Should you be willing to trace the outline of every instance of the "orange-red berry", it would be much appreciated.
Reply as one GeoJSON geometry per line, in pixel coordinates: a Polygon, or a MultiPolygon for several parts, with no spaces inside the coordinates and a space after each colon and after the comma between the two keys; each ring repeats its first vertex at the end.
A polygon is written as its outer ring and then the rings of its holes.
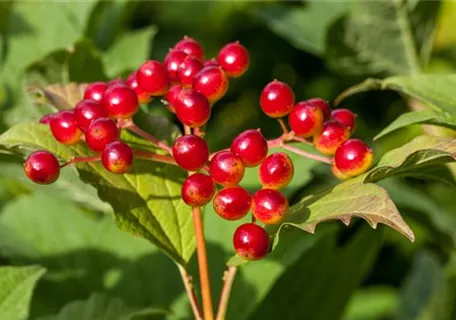
{"type": "Polygon", "coordinates": [[[258,260],[264,258],[268,254],[270,247],[269,237],[266,231],[261,227],[253,223],[247,223],[238,227],[235,232],[233,236],[233,245],[238,255],[244,259],[251,261],[258,260]]]}
{"type": "Polygon", "coordinates": [[[268,145],[265,137],[261,134],[260,130],[251,129],[243,132],[236,137],[233,141],[231,147],[231,151],[239,156],[246,167],[254,167],[258,165],[266,158],[268,151],[268,145]]]}
{"type": "Polygon", "coordinates": [[[111,173],[122,174],[127,173],[131,168],[133,164],[134,156],[133,152],[129,145],[123,142],[119,141],[114,141],[107,145],[103,151],[101,157],[103,166],[111,173]]]}
{"type": "Polygon", "coordinates": [[[28,178],[32,181],[38,184],[50,184],[56,181],[60,174],[60,166],[58,161],[56,157],[51,153],[47,151],[37,151],[30,154],[26,159],[24,163],[24,170],[28,178]]]}
{"type": "Polygon", "coordinates": [[[242,179],[244,175],[245,171],[245,166],[240,157],[230,151],[220,151],[214,155],[210,162],[209,169],[210,174],[214,182],[226,187],[236,186],[242,179]]]}
{"type": "Polygon", "coordinates": [[[214,196],[216,191],[216,187],[210,176],[200,173],[195,173],[188,177],[183,183],[181,192],[183,201],[188,205],[194,207],[202,206],[210,202],[214,196]]]}
{"type": "Polygon", "coordinates": [[[201,168],[208,161],[209,155],[208,145],[204,139],[195,135],[188,134],[180,137],[175,140],[173,147],[173,156],[177,164],[184,169],[188,171],[195,171],[201,168]]]}
{"type": "Polygon", "coordinates": [[[345,125],[333,120],[331,120],[324,123],[322,129],[319,133],[314,136],[314,147],[320,152],[326,155],[334,155],[334,154],[339,146],[350,137],[350,131],[345,125]]]}
{"type": "Polygon", "coordinates": [[[110,117],[118,119],[127,119],[132,117],[137,111],[139,107],[139,103],[137,95],[128,85],[118,85],[110,86],[106,91],[104,95],[104,105],[110,117]]]}
{"type": "Polygon", "coordinates": [[[96,152],[102,152],[106,147],[110,143],[119,139],[119,130],[115,122],[108,118],[99,118],[91,123],[87,129],[85,137],[86,137],[85,141],[88,147],[92,150],[96,152]]]}
{"type": "Polygon", "coordinates": [[[144,90],[152,96],[161,96],[167,93],[170,85],[170,82],[167,71],[164,65],[158,61],[154,60],[148,60],[141,65],[137,72],[136,77],[139,87],[144,90]]]}
{"type": "Polygon", "coordinates": [[[261,189],[254,194],[252,198],[252,212],[255,218],[265,224],[277,224],[283,221],[285,217],[288,212],[289,206],[287,198],[280,192],[276,190],[270,189],[261,189]]]}
{"type": "Polygon", "coordinates": [[[336,109],[332,111],[331,115],[332,119],[337,121],[348,127],[352,134],[354,132],[356,125],[356,119],[357,115],[350,110],[348,109],[340,108],[342,109],[336,109]]]}
{"type": "Polygon", "coordinates": [[[209,66],[202,69],[195,75],[193,79],[192,88],[196,91],[204,95],[208,99],[211,104],[221,99],[226,93],[228,89],[229,83],[228,77],[222,69],[222,68],[215,66],[209,66]]]}
{"type": "Polygon", "coordinates": [[[178,42],[177,42],[174,48],[174,49],[183,51],[184,52],[188,55],[192,55],[196,57],[201,61],[204,61],[204,51],[200,43],[196,40],[190,37],[186,36],[183,36],[185,37],[178,42]]]}
{"type": "Polygon", "coordinates": [[[250,58],[248,50],[238,42],[229,43],[222,48],[219,53],[217,59],[218,64],[222,67],[229,77],[236,78],[241,76],[248,70],[250,63],[250,58]]]}
{"type": "Polygon", "coordinates": [[[261,93],[260,98],[260,105],[264,113],[269,116],[273,118],[280,118],[286,116],[290,112],[294,105],[295,101],[295,96],[290,86],[283,82],[275,80],[265,86],[261,93]]]}
{"type": "Polygon", "coordinates": [[[296,135],[304,138],[313,136],[320,131],[323,125],[324,117],[322,110],[313,104],[306,101],[302,101],[297,103],[292,109],[289,115],[288,120],[289,125],[296,135]]]}
{"type": "Polygon", "coordinates": [[[73,145],[79,142],[81,138],[82,133],[77,124],[75,115],[73,110],[64,110],[56,113],[52,118],[50,124],[51,131],[55,139],[60,143],[67,145],[73,145]]]}
{"type": "Polygon", "coordinates": [[[290,183],[293,177],[294,173],[294,166],[292,161],[290,157],[285,153],[281,152],[277,152],[270,155],[262,162],[259,168],[259,176],[261,184],[264,188],[273,189],[277,190],[286,187],[290,183]]]}
{"type": "Polygon", "coordinates": [[[224,219],[229,220],[237,220],[243,218],[250,211],[251,203],[251,196],[249,192],[241,187],[237,186],[223,189],[216,194],[213,201],[213,206],[214,210],[218,215],[224,219]]]}
{"type": "Polygon", "coordinates": [[[357,139],[349,139],[340,145],[337,150],[334,156],[334,164],[340,173],[344,178],[350,178],[356,176],[365,172],[372,166],[373,160],[373,153],[371,149],[361,140],[357,139]]]}

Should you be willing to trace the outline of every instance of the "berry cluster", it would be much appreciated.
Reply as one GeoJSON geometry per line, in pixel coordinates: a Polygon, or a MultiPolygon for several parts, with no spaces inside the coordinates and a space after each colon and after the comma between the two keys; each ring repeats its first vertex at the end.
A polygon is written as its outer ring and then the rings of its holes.
{"type": "Polygon", "coordinates": [[[252,222],[243,224],[236,229],[233,238],[234,248],[241,257],[248,260],[262,259],[270,250],[269,234],[258,222],[265,225],[282,223],[289,209],[288,199],[279,191],[290,183],[294,175],[294,165],[287,153],[281,152],[268,153],[271,147],[280,147],[294,153],[330,164],[335,177],[347,179],[365,171],[371,166],[373,159],[372,151],[359,139],[349,139],[355,129],[356,115],[346,108],[331,111],[329,104],[318,97],[296,103],[294,93],[288,85],[275,79],[263,89],[260,98],[261,109],[270,117],[277,118],[284,132],[278,139],[267,140],[259,129],[249,129],[239,134],[232,142],[231,148],[211,153],[204,138],[204,126],[210,118],[212,106],[227,93],[230,78],[238,78],[247,71],[250,62],[249,53],[239,42],[229,43],[220,50],[216,59],[205,59],[203,48],[199,42],[189,37],[184,37],[167,54],[163,62],[152,60],[146,61],[125,80],[115,79],[109,82],[97,82],[87,85],[83,99],[71,110],[65,110],[43,117],[40,122],[49,126],[55,141],[68,146],[84,142],[95,155],[83,158],[75,158],[61,165],[54,155],[46,151],[36,151],[26,158],[24,168],[27,175],[35,183],[48,184],[57,180],[61,168],[69,164],[79,162],[101,161],[107,171],[118,174],[126,173],[132,167],[134,156],[176,165],[189,172],[181,190],[183,202],[192,207],[201,207],[212,201],[214,210],[221,218],[228,220],[238,220],[252,212],[252,222]],[[184,126],[185,134],[175,140],[171,148],[135,125],[132,118],[141,104],[149,103],[155,97],[161,97],[163,103],[184,126]],[[168,155],[134,150],[120,139],[120,130],[129,130],[143,137],[165,151],[168,155]],[[240,185],[246,168],[258,167],[258,173],[262,188],[251,194],[240,185]],[[316,150],[325,156],[308,153],[290,145],[294,143],[313,144],[316,150]],[[288,115],[289,131],[282,118],[288,115]]]}

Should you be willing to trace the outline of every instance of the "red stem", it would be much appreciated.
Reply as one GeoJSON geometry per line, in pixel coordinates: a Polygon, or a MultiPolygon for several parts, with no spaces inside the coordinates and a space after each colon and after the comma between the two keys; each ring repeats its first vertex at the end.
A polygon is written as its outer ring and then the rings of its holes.
{"type": "Polygon", "coordinates": [[[85,163],[90,162],[101,161],[101,155],[94,155],[96,156],[82,157],[74,157],[70,160],[60,165],[60,168],[63,168],[71,164],[76,163],[85,163]]]}
{"type": "Polygon", "coordinates": [[[156,153],[145,151],[140,151],[134,150],[134,154],[136,157],[164,163],[175,165],[177,166],[176,162],[172,156],[155,154],[156,153]]]}
{"type": "Polygon", "coordinates": [[[291,146],[290,145],[282,144],[281,147],[294,153],[300,155],[304,157],[318,161],[329,164],[331,164],[331,159],[328,158],[323,156],[317,155],[310,153],[307,152],[291,146]]]}
{"type": "Polygon", "coordinates": [[[149,141],[153,144],[162,149],[166,151],[170,154],[172,155],[172,148],[155,137],[136,126],[134,122],[130,119],[131,120],[126,120],[122,122],[118,122],[121,128],[125,128],[135,133],[149,141]]]}

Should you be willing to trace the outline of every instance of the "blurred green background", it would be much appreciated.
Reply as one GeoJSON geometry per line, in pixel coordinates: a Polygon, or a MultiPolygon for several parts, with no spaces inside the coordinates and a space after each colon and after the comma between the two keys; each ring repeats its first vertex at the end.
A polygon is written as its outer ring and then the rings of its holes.
{"type": "MultiPolygon", "coordinates": [[[[127,75],[148,58],[162,60],[169,49],[186,34],[203,43],[207,58],[214,57],[225,43],[238,40],[251,52],[251,67],[244,77],[231,82],[227,96],[215,106],[206,131],[211,150],[225,148],[238,133],[247,128],[259,128],[270,138],[280,135],[280,127],[261,113],[257,99],[262,88],[274,78],[291,84],[299,100],[319,96],[332,102],[343,90],[369,77],[381,77],[408,72],[398,56],[396,68],[389,69],[344,58],[340,43],[348,33],[344,19],[353,12],[350,2],[298,1],[233,1],[86,1],[82,2],[58,1],[2,1],[0,5],[0,132],[20,122],[37,119],[54,109],[44,100],[40,89],[52,84],[81,83],[127,75]]],[[[346,320],[389,319],[456,319],[456,223],[455,188],[438,181],[428,182],[410,178],[393,178],[382,183],[416,234],[416,242],[412,243],[387,227],[380,225],[375,232],[363,221],[356,220],[348,229],[338,222],[322,223],[313,236],[296,230],[284,237],[275,254],[266,260],[242,266],[233,289],[228,319],[342,319],[346,320]]],[[[75,170],[68,169],[54,186],[34,186],[26,180],[18,157],[4,154],[0,158],[0,262],[4,265],[41,265],[48,270],[38,282],[31,298],[29,319],[120,319],[131,311],[141,310],[133,319],[190,319],[191,315],[177,270],[170,259],[148,243],[117,230],[109,214],[110,207],[98,199],[95,189],[79,181],[75,170]],[[86,318],[77,311],[85,310],[86,318]]],[[[373,143],[372,138],[408,108],[403,97],[391,91],[374,91],[352,96],[340,105],[359,114],[356,135],[373,145],[377,156],[408,141],[424,131],[420,126],[410,126],[373,143]]],[[[409,2],[411,19],[432,35],[425,49],[432,53],[421,73],[447,73],[456,70],[456,2],[409,2]],[[417,16],[413,6],[427,6],[417,16]]],[[[206,228],[215,299],[219,294],[225,261],[232,255],[231,236],[238,223],[222,221],[207,207],[206,228]]],[[[292,201],[337,183],[327,167],[296,157],[296,177],[286,193],[292,201]]],[[[389,1],[373,2],[364,14],[370,19],[382,19],[386,29],[381,30],[395,55],[393,22],[389,21],[389,1]]],[[[144,112],[165,117],[178,124],[157,100],[144,107],[144,112]]],[[[258,183],[250,171],[247,183],[253,189],[258,183]]],[[[69,98],[74,92],[60,88],[58,93],[69,98]]],[[[191,268],[197,284],[196,265],[193,260],[191,268]]],[[[28,309],[27,298],[19,308],[28,309]]],[[[452,134],[432,128],[436,134],[452,134]]]]}

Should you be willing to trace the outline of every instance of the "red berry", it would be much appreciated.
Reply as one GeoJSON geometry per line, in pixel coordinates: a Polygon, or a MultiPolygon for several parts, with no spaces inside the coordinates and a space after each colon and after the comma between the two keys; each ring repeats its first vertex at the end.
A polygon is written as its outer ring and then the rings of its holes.
{"type": "Polygon", "coordinates": [[[231,147],[231,151],[240,157],[242,161],[246,167],[254,167],[258,165],[266,158],[268,151],[268,145],[266,140],[259,130],[251,129],[243,132],[236,137],[233,141],[231,147]]]}
{"type": "Polygon", "coordinates": [[[114,85],[116,86],[109,87],[105,93],[104,98],[104,104],[107,111],[110,117],[115,118],[120,118],[124,119],[129,118],[134,115],[137,111],[139,107],[138,98],[135,92],[129,87],[125,85],[114,85]]]}
{"type": "Polygon", "coordinates": [[[294,105],[295,101],[295,96],[291,88],[287,84],[280,81],[274,80],[265,86],[261,93],[260,98],[260,104],[262,109],[265,114],[271,117],[275,118],[279,118],[287,115],[291,110],[294,105]]]}
{"type": "Polygon", "coordinates": [[[339,171],[333,162],[330,167],[331,171],[335,177],[341,180],[346,180],[350,178],[351,177],[346,176],[339,171]]]}
{"type": "Polygon", "coordinates": [[[336,109],[332,111],[331,115],[332,119],[337,121],[348,127],[352,134],[354,132],[356,125],[356,114],[351,111],[347,109],[342,108],[340,109],[336,109]]]}
{"type": "Polygon", "coordinates": [[[93,121],[88,128],[85,136],[88,147],[92,150],[96,152],[102,152],[108,144],[119,139],[119,131],[114,121],[108,118],[100,118],[93,121]]]}
{"type": "Polygon", "coordinates": [[[182,62],[179,66],[177,72],[180,83],[184,86],[188,87],[192,85],[193,79],[196,74],[203,68],[203,64],[202,63],[197,57],[189,55],[182,62]]]}
{"type": "Polygon", "coordinates": [[[264,188],[275,189],[277,190],[283,188],[288,185],[291,181],[293,177],[294,173],[294,166],[292,161],[290,157],[285,153],[281,152],[277,152],[270,155],[264,160],[260,166],[259,171],[259,176],[261,184],[264,188]]]}
{"type": "Polygon", "coordinates": [[[75,106],[74,113],[77,125],[85,133],[92,121],[100,118],[108,116],[108,113],[103,104],[96,102],[92,100],[82,100],[75,106]]]}
{"type": "Polygon", "coordinates": [[[331,110],[330,106],[328,102],[320,98],[312,98],[305,101],[312,104],[321,109],[323,113],[325,121],[330,119],[331,115],[331,110]]]}
{"type": "Polygon", "coordinates": [[[188,56],[184,51],[180,50],[173,49],[169,51],[164,60],[164,65],[167,71],[169,79],[173,81],[178,81],[179,79],[177,72],[180,65],[187,56],[188,56]]]}
{"type": "Polygon", "coordinates": [[[125,81],[124,80],[120,78],[116,78],[111,80],[107,83],[109,89],[109,87],[111,87],[120,85],[123,86],[127,85],[125,81]]]}
{"type": "Polygon", "coordinates": [[[270,189],[261,189],[254,194],[252,198],[252,212],[255,218],[265,224],[277,224],[283,221],[288,211],[289,206],[287,198],[283,194],[276,190],[270,189]]]}
{"type": "Polygon", "coordinates": [[[233,236],[233,244],[236,251],[238,255],[246,260],[252,261],[261,259],[265,257],[268,253],[270,248],[269,237],[266,231],[261,227],[253,223],[247,223],[238,227],[235,232],[233,236]]]}
{"type": "Polygon", "coordinates": [[[91,100],[99,102],[103,102],[103,96],[109,85],[104,82],[95,82],[90,84],[86,87],[84,95],[84,99],[91,100]]]}
{"type": "Polygon", "coordinates": [[[165,66],[158,61],[154,60],[148,60],[141,65],[137,72],[136,76],[139,87],[140,87],[152,96],[161,96],[165,94],[168,90],[170,85],[168,75],[165,66]]]}
{"type": "Polygon", "coordinates": [[[47,151],[37,151],[30,154],[26,159],[24,165],[24,170],[29,179],[36,183],[41,184],[50,184],[56,181],[60,174],[60,166],[58,161],[56,157],[51,153],[47,151]]]}
{"type": "Polygon", "coordinates": [[[232,152],[228,151],[220,151],[214,155],[210,162],[209,169],[210,174],[213,180],[217,183],[223,186],[227,187],[236,186],[242,179],[244,175],[245,171],[245,166],[240,157],[232,152]]]}
{"type": "Polygon", "coordinates": [[[40,118],[39,123],[44,124],[50,124],[51,121],[54,116],[54,113],[50,113],[45,115],[40,118]]]}
{"type": "Polygon", "coordinates": [[[229,220],[237,220],[243,218],[250,211],[251,203],[251,196],[248,191],[241,187],[237,186],[223,189],[217,193],[213,201],[213,206],[214,210],[218,215],[224,219],[229,220]]]}
{"type": "Polygon", "coordinates": [[[216,59],[214,58],[206,60],[205,60],[203,64],[204,67],[210,66],[214,66],[218,67],[220,66],[216,59]]]}
{"type": "Polygon", "coordinates": [[[349,129],[345,126],[334,120],[331,120],[324,123],[321,132],[320,132],[314,136],[314,147],[320,152],[326,155],[334,155],[334,154],[339,146],[350,137],[350,133],[349,129]]]}
{"type": "Polygon", "coordinates": [[[334,157],[334,165],[342,175],[346,178],[354,177],[367,171],[371,166],[373,162],[373,153],[371,149],[361,140],[357,139],[349,139],[340,145],[337,150],[334,157]]]}
{"type": "Polygon", "coordinates": [[[178,165],[184,169],[188,171],[195,171],[201,168],[208,160],[209,156],[209,152],[207,144],[205,140],[200,137],[193,135],[184,135],[175,140],[173,147],[173,156],[178,165]]]}
{"type": "Polygon", "coordinates": [[[165,99],[168,103],[166,105],[167,108],[170,112],[175,113],[175,105],[180,92],[181,92],[182,88],[183,87],[179,84],[175,85],[173,85],[166,94],[165,97],[165,99]]]}
{"type": "Polygon", "coordinates": [[[103,151],[101,157],[103,165],[109,172],[119,174],[123,174],[129,171],[132,166],[134,157],[133,152],[129,145],[123,142],[118,141],[114,141],[107,145],[103,151]]]}
{"type": "Polygon", "coordinates": [[[212,66],[208,66],[200,70],[193,78],[192,88],[196,91],[204,95],[208,99],[211,104],[221,99],[226,93],[228,89],[229,83],[228,78],[225,73],[220,67],[212,66]]]}
{"type": "Polygon", "coordinates": [[[199,59],[200,61],[204,61],[204,51],[200,43],[194,39],[190,37],[186,36],[184,36],[184,38],[178,42],[176,44],[174,48],[175,49],[180,50],[184,52],[188,55],[192,55],[199,59]]]}
{"type": "Polygon", "coordinates": [[[188,177],[184,182],[182,186],[182,198],[185,203],[190,206],[194,207],[203,206],[211,201],[216,191],[216,187],[210,176],[203,174],[199,173],[195,173],[188,177]]]}
{"type": "Polygon", "coordinates": [[[174,105],[177,117],[183,124],[192,127],[199,127],[204,125],[209,120],[211,113],[211,108],[209,102],[206,97],[192,89],[186,88],[187,89],[182,89],[177,98],[174,105]]]}
{"type": "Polygon", "coordinates": [[[51,120],[50,125],[51,131],[55,139],[59,142],[66,145],[73,145],[79,142],[82,134],[81,130],[78,127],[76,120],[75,115],[73,110],[64,110],[56,113],[51,120]]]}
{"type": "Polygon", "coordinates": [[[220,51],[217,58],[218,63],[229,76],[235,78],[242,76],[249,68],[250,60],[249,53],[247,49],[238,42],[233,42],[224,46],[220,51]]]}
{"type": "Polygon", "coordinates": [[[301,101],[303,102],[299,102],[294,106],[289,115],[288,120],[289,125],[294,132],[297,136],[306,137],[310,137],[320,131],[323,125],[324,117],[322,110],[315,105],[305,101],[301,101]]]}
{"type": "Polygon", "coordinates": [[[136,94],[138,98],[139,103],[141,104],[145,104],[149,103],[152,99],[149,93],[147,93],[143,88],[139,87],[136,76],[136,71],[132,73],[131,73],[127,79],[126,83],[136,94]]]}

